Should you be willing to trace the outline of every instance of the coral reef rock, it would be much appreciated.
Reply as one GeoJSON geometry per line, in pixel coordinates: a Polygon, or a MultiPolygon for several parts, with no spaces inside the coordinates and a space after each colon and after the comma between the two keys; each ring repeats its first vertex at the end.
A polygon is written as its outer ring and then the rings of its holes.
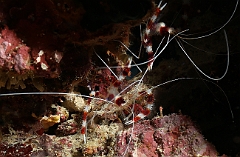
{"type": "Polygon", "coordinates": [[[162,156],[168,157],[173,156],[217,156],[217,152],[214,147],[208,142],[204,138],[197,129],[192,121],[188,117],[183,115],[171,114],[172,115],[161,117],[156,117],[151,120],[145,120],[138,123],[133,126],[133,128],[130,128],[119,133],[117,138],[116,153],[119,156],[132,156],[136,157],[138,156],[145,157],[149,156],[153,157],[162,156]]]}

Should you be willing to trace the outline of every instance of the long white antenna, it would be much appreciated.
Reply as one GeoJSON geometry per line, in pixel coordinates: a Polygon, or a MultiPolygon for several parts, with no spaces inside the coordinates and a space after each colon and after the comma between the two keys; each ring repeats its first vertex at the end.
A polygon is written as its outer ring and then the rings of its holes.
{"type": "Polygon", "coordinates": [[[214,31],[208,34],[202,36],[196,37],[183,37],[186,36],[190,36],[186,34],[180,34],[184,36],[179,37],[181,36],[178,37],[180,38],[190,40],[192,40],[204,38],[212,35],[223,29],[231,20],[233,17],[236,11],[238,6],[239,0],[237,0],[235,7],[231,15],[227,21],[225,22],[226,23],[214,31]]]}
{"type": "Polygon", "coordinates": [[[200,73],[209,79],[216,81],[218,81],[224,78],[227,73],[229,65],[229,48],[227,35],[225,30],[224,29],[224,34],[226,42],[227,50],[227,59],[226,68],[224,74],[219,78],[215,78],[211,77],[203,72],[194,62],[186,52],[184,48],[178,40],[176,40],[179,46],[189,60],[200,73]]]}

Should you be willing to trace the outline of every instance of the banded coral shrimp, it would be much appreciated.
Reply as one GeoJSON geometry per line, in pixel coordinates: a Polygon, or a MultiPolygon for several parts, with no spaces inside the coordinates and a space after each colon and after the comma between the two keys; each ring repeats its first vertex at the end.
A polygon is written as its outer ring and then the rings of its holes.
{"type": "MultiPolygon", "coordinates": [[[[203,111],[201,113],[207,110],[211,112],[204,116],[206,118],[205,122],[215,118],[217,117],[222,120],[223,123],[224,121],[226,126],[231,126],[232,128],[232,122],[233,118],[231,113],[231,109],[227,108],[229,105],[226,98],[224,93],[222,93],[222,90],[217,87],[218,88],[217,90],[206,82],[211,90],[209,91],[215,91],[210,93],[206,87],[205,90],[201,89],[205,86],[204,82],[202,85],[196,85],[199,83],[192,83],[188,79],[189,83],[183,83],[186,81],[182,81],[183,85],[181,87],[179,84],[171,90],[171,86],[164,93],[159,90],[160,95],[156,96],[156,102],[164,106],[168,106],[169,104],[179,104],[179,107],[175,108],[177,107],[174,105],[171,107],[165,107],[165,112],[174,111],[185,108],[185,113],[188,112],[188,115],[193,115],[190,117],[194,117],[198,115],[199,111],[203,111]],[[184,106],[185,106],[187,102],[185,102],[190,96],[192,100],[194,96],[197,101],[196,95],[191,94],[191,92],[197,93],[200,92],[202,96],[205,95],[211,95],[211,96],[215,95],[213,101],[213,102],[208,103],[204,102],[200,97],[198,101],[193,104],[199,104],[197,105],[193,105],[192,106],[193,102],[189,102],[189,106],[183,107],[184,106]],[[211,109],[207,105],[203,107],[204,106],[203,104],[209,104],[211,103],[216,105],[217,106],[211,109]],[[174,92],[178,93],[176,96],[172,97],[174,92]],[[201,108],[196,109],[197,107],[195,106],[200,106],[204,108],[201,108]],[[199,86],[194,89],[192,89],[195,85],[199,86]],[[220,108],[224,106],[225,106],[224,109],[220,109],[220,108]],[[214,117],[209,118],[209,115],[211,115],[214,117]],[[186,93],[185,88],[186,90],[191,91],[186,93]],[[184,96],[186,99],[182,98],[183,94],[184,96]],[[184,102],[180,103],[181,99],[184,102]],[[168,90],[172,91],[170,92],[166,92],[168,90]],[[163,105],[164,101],[166,105],[163,105]],[[207,89],[208,92],[204,91],[207,89]],[[193,111],[189,111],[191,110],[192,107],[193,111]],[[168,97],[170,93],[170,97],[168,97]],[[205,109],[208,108],[210,109],[205,109]],[[193,112],[195,113],[190,113],[193,112]]],[[[154,68],[152,73],[148,72],[149,76],[150,75],[149,79],[144,80],[147,82],[150,81],[150,85],[151,84],[158,84],[159,82],[163,82],[166,80],[170,80],[176,78],[171,76],[177,75],[181,71],[185,71],[182,69],[180,70],[179,67],[185,65],[181,65],[181,64],[177,66],[178,63],[176,62],[173,63],[173,59],[169,60],[166,59],[166,61],[162,60],[159,66],[154,68]],[[158,77],[162,75],[159,75],[155,77],[156,74],[160,74],[165,75],[163,79],[158,77]],[[175,69],[171,72],[170,73],[171,70],[169,69],[175,69]],[[155,78],[151,80],[150,80],[151,78],[155,78]]],[[[208,55],[204,55],[207,57],[203,59],[202,63],[197,63],[198,66],[202,64],[204,65],[204,64],[208,65],[206,68],[205,66],[203,71],[207,71],[208,66],[209,67],[210,60],[211,60],[208,55]]],[[[217,45],[214,49],[218,49],[219,53],[223,51],[223,49],[225,50],[227,49],[222,47],[217,43],[214,44],[217,45]]],[[[223,150],[229,149],[226,151],[230,151],[234,144],[229,147],[225,145],[226,146],[217,146],[223,150]]],[[[222,29],[222,26],[226,26],[224,22],[224,25],[222,25],[215,30],[212,31],[214,34],[218,34],[215,32],[220,30],[218,29],[222,29]]],[[[226,67],[226,60],[227,56],[224,55],[224,65],[223,69],[228,68],[228,64],[226,67]]],[[[188,50],[189,54],[187,55],[194,55],[191,53],[195,53],[194,50],[188,50]]],[[[220,76],[225,76],[224,71],[217,75],[220,76]]],[[[198,48],[199,47],[203,45],[203,44],[200,39],[200,43],[198,44],[198,48]]],[[[206,35],[202,36],[201,35],[197,37],[194,39],[199,38],[206,37],[206,35]]],[[[221,124],[218,123],[218,127],[220,127],[220,125],[223,129],[225,126],[221,124]]],[[[211,134],[213,135],[208,135],[209,139],[214,136],[213,133],[211,134]]],[[[185,77],[190,75],[186,74],[179,74],[181,75],[179,76],[184,75],[185,77]]],[[[199,58],[200,56],[196,57],[198,58],[195,58],[196,63],[199,58]]],[[[212,33],[211,32],[206,34],[208,35],[212,35],[212,33]]],[[[223,21],[225,22],[229,22],[228,18],[227,20],[223,21]]],[[[204,38],[204,41],[208,41],[208,39],[204,38]]],[[[196,77],[201,77],[198,75],[196,75],[196,77]]],[[[217,38],[213,40],[217,41],[217,38]]],[[[162,57],[164,57],[164,54],[162,54],[162,57]]],[[[213,121],[212,121],[212,123],[217,123],[213,121]]],[[[211,133],[211,129],[208,128],[211,133]]],[[[222,134],[218,136],[223,136],[223,134],[222,134]]],[[[198,118],[200,119],[204,119],[205,118],[198,118]]],[[[226,51],[223,53],[226,54],[226,51]]],[[[162,40],[158,40],[159,42],[162,40]]],[[[191,40],[188,42],[192,42],[191,40]]],[[[203,116],[199,115],[199,117],[203,116]]],[[[213,139],[213,141],[215,140],[217,139],[213,139]]],[[[210,99],[213,98],[212,96],[210,99]]],[[[213,43],[212,40],[211,43],[213,43]]],[[[191,74],[193,74],[192,71],[191,74]]],[[[231,132],[230,129],[229,132],[231,132]]],[[[230,31],[232,30],[227,30],[230,31]]],[[[222,64],[221,62],[220,65],[222,64]]],[[[146,78],[148,77],[147,75],[146,78]]],[[[220,78],[215,78],[218,79],[220,78]]]]}
{"type": "MultiPolygon", "coordinates": [[[[128,86],[131,87],[135,87],[133,88],[132,88],[134,92],[138,90],[139,88],[141,86],[128,86]],[[138,88],[134,88],[137,87],[138,87],[138,88]]],[[[91,110],[99,111],[103,110],[103,111],[105,110],[104,105],[99,105],[103,107],[99,110],[95,110],[94,107],[92,107],[93,109],[91,110]]],[[[95,148],[91,148],[93,149],[85,150],[85,151],[89,153],[90,155],[91,153],[91,151],[96,151],[95,148]]],[[[98,102],[97,98],[91,97],[89,97],[87,94],[86,97],[90,98],[94,99],[92,100],[96,102],[97,100],[98,102]]],[[[103,126],[94,125],[95,127],[96,130],[99,127],[100,128],[103,126]]],[[[107,101],[105,99],[101,100],[101,101],[105,102],[110,103],[109,100],[107,101]]],[[[112,117],[107,117],[107,114],[106,117],[107,119],[111,119],[112,117]]],[[[100,115],[101,113],[99,112],[98,114],[96,111],[96,115],[100,115]]],[[[99,133],[98,131],[98,134],[101,134],[102,138],[103,136],[100,131],[99,133]]],[[[91,114],[90,112],[88,116],[91,118],[91,114]]],[[[87,141],[89,144],[91,140],[89,139],[87,141]]],[[[97,89],[93,90],[93,93],[92,93],[94,96],[94,91],[97,89]]],[[[47,94],[55,94],[53,93],[45,93],[47,94]]],[[[128,121],[132,118],[130,117],[127,121],[128,121]]],[[[75,96],[75,94],[71,94],[73,95],[74,98],[75,96]]],[[[61,93],[64,95],[67,93],[61,93]]],[[[116,118],[113,117],[113,119],[117,120],[116,119],[116,118]]],[[[125,90],[125,87],[123,87],[122,92],[124,88],[125,90]]],[[[57,94],[62,94],[58,92],[57,94]]],[[[109,115],[114,115],[110,113],[109,115]]],[[[89,125],[90,123],[92,121],[89,121],[89,125]]],[[[90,128],[88,131],[89,131],[92,129],[90,128]]],[[[133,66],[134,66],[134,64],[130,65],[133,66]]],[[[137,83],[138,83],[138,81],[134,82],[137,83]]],[[[103,102],[99,102],[100,104],[103,102]]],[[[160,82],[159,80],[158,84],[160,82]]],[[[109,70],[108,73],[109,75],[109,70]]],[[[112,75],[111,72],[110,74],[112,75]]],[[[146,77],[141,77],[144,78],[146,77]]],[[[142,87],[145,88],[147,87],[142,87]]],[[[44,94],[44,93],[40,93],[43,94],[44,94]]],[[[123,93],[122,96],[124,95],[123,93]]],[[[115,96],[117,99],[116,95],[115,96]]],[[[100,150],[103,151],[105,150],[100,150]]],[[[149,73],[148,71],[147,73],[149,73]]],[[[3,94],[2,96],[4,96],[3,94]]],[[[124,112],[123,114],[125,114],[124,112]]],[[[65,138],[64,140],[66,140],[65,138]]],[[[91,88],[92,90],[92,87],[91,88]]]]}

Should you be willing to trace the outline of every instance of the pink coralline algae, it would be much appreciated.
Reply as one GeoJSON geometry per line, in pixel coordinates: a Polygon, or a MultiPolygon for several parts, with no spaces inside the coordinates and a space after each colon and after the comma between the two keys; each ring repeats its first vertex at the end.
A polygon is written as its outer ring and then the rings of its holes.
{"type": "MultiPolygon", "coordinates": [[[[26,88],[24,81],[29,78],[33,79],[34,78],[39,78],[43,77],[48,78],[54,78],[59,76],[60,70],[60,62],[63,56],[62,52],[57,51],[57,49],[53,50],[41,49],[41,47],[34,47],[28,44],[29,40],[23,37],[19,37],[18,33],[14,29],[10,29],[9,27],[4,25],[3,28],[0,28],[0,73],[2,77],[0,79],[0,87],[7,87],[7,89],[15,88],[16,90],[20,85],[21,89],[26,88]]],[[[38,89],[42,91],[43,89],[42,85],[36,81],[33,81],[34,86],[38,89]]]]}
{"type": "Polygon", "coordinates": [[[56,73],[57,72],[50,68],[54,68],[53,67],[57,68],[57,66],[60,62],[62,58],[62,53],[56,50],[51,52],[39,49],[40,48],[31,47],[31,48],[24,43],[22,39],[18,37],[15,30],[10,30],[6,25],[5,28],[0,31],[0,67],[7,70],[14,70],[18,73],[23,73],[23,71],[30,70],[34,72],[35,74],[38,73],[37,77],[38,76],[48,76],[54,78],[56,73]]]}
{"type": "Polygon", "coordinates": [[[214,147],[208,142],[204,138],[200,133],[188,116],[173,114],[172,115],[161,117],[156,117],[151,120],[145,120],[141,122],[134,125],[134,128],[130,128],[120,133],[117,138],[116,153],[119,156],[138,156],[145,157],[149,156],[153,157],[162,156],[168,157],[173,156],[180,156],[184,157],[191,156],[210,156],[212,157],[217,156],[217,152],[214,147]]]}
{"type": "MultiPolygon", "coordinates": [[[[80,123],[81,119],[79,118],[81,114],[72,114],[70,119],[66,118],[59,118],[56,124],[57,128],[55,134],[57,135],[49,135],[45,133],[39,133],[42,127],[40,123],[42,119],[33,125],[29,125],[27,130],[17,130],[9,126],[2,129],[2,136],[0,144],[0,156],[7,156],[11,157],[16,156],[29,156],[33,157],[44,156],[54,156],[58,157],[73,156],[114,156],[153,157],[163,156],[168,157],[188,157],[192,156],[207,157],[216,157],[218,154],[214,146],[205,140],[188,116],[173,114],[161,117],[157,116],[151,120],[144,120],[137,123],[128,128],[124,128],[122,123],[115,121],[109,122],[105,120],[100,122],[94,120],[90,123],[94,123],[88,128],[87,143],[84,143],[82,135],[80,131],[81,126],[80,123]]],[[[55,107],[57,112],[53,113],[55,116],[64,114],[64,109],[58,106],[52,105],[52,109],[48,109],[53,112],[55,107]]],[[[49,121],[50,124],[53,121],[49,121]]]]}
{"type": "Polygon", "coordinates": [[[29,51],[30,53],[30,48],[23,43],[16,35],[13,31],[9,30],[7,27],[1,31],[0,36],[0,66],[9,70],[14,70],[19,73],[23,71],[24,70],[29,70],[30,68],[30,56],[29,51]]]}

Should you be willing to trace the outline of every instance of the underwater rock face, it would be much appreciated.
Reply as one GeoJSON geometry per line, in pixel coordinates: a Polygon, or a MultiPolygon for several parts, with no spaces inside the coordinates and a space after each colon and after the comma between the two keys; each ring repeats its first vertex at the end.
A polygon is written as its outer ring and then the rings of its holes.
{"type": "Polygon", "coordinates": [[[145,120],[138,123],[134,125],[134,128],[130,128],[126,130],[121,131],[117,136],[116,153],[119,156],[132,156],[136,157],[141,156],[150,156],[154,157],[161,156],[209,156],[213,157],[219,156],[213,145],[207,142],[195,126],[189,117],[182,115],[171,114],[173,115],[160,117],[156,117],[151,120],[145,120]]]}
{"type": "Polygon", "coordinates": [[[11,30],[10,31],[8,27],[6,27],[0,31],[0,76],[1,74],[0,83],[0,88],[5,86],[9,89],[12,85],[16,85],[15,87],[21,86],[19,87],[24,88],[25,88],[25,86],[23,82],[26,78],[32,74],[33,68],[30,64],[31,58],[30,52],[30,48],[24,44],[22,40],[18,38],[15,32],[11,30]]]}
{"type": "Polygon", "coordinates": [[[55,156],[59,157],[79,155],[90,156],[132,156],[136,157],[143,156],[150,156],[154,157],[161,156],[212,156],[210,157],[219,156],[213,145],[206,141],[195,126],[189,117],[182,115],[172,114],[172,115],[160,117],[156,117],[151,120],[145,120],[140,122],[129,128],[123,129],[120,123],[115,123],[113,122],[107,125],[103,123],[101,124],[94,124],[96,125],[88,130],[88,140],[86,144],[83,143],[83,138],[79,131],[73,130],[73,128],[77,129],[79,126],[76,117],[74,119],[64,122],[59,125],[61,136],[42,134],[36,134],[31,130],[27,132],[15,131],[10,128],[11,134],[6,134],[2,136],[2,140],[0,148],[0,156],[42,156],[40,155],[49,156],[55,156]]]}

